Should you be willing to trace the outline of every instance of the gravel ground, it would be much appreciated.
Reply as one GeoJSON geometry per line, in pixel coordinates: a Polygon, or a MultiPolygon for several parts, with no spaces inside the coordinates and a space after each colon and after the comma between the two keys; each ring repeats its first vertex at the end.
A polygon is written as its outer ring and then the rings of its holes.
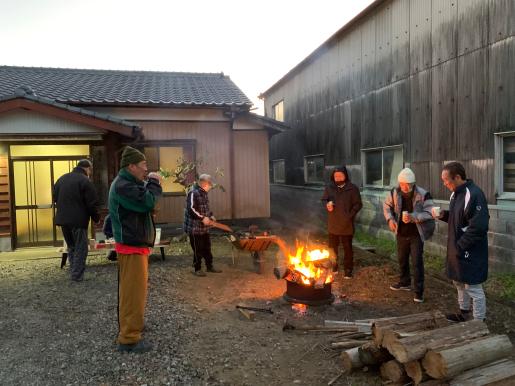
{"type": "MultiPolygon", "coordinates": [[[[93,384],[100,385],[325,385],[342,371],[337,353],[328,347],[335,336],[324,334],[303,334],[281,331],[285,320],[293,320],[302,323],[321,323],[324,319],[349,320],[406,314],[435,309],[447,311],[456,309],[455,290],[447,284],[430,277],[426,278],[426,304],[413,304],[411,292],[393,293],[387,286],[396,279],[396,270],[392,263],[367,252],[356,250],[356,275],[351,281],[338,277],[332,287],[337,300],[330,306],[308,308],[306,312],[300,312],[282,299],[286,284],[272,276],[273,254],[269,253],[265,275],[253,273],[251,258],[243,253],[231,264],[229,243],[222,239],[214,239],[215,264],[224,271],[201,279],[191,274],[189,247],[186,243],[174,243],[165,262],[155,257],[151,258],[149,292],[146,319],[145,337],[154,344],[154,351],[141,355],[121,354],[116,351],[117,320],[116,316],[117,290],[116,264],[107,261],[103,255],[89,257],[85,282],[70,284],[67,270],[58,269],[59,260],[51,259],[0,263],[0,340],[1,344],[0,385],[43,385],[93,384]],[[252,321],[245,319],[234,307],[238,304],[259,307],[272,307],[274,314],[257,313],[252,321]]],[[[489,326],[493,332],[508,333],[514,339],[515,309],[489,302],[489,326]]],[[[382,385],[376,371],[370,371],[341,376],[334,385],[382,385]]]]}
{"type": "Polygon", "coordinates": [[[0,336],[2,356],[0,363],[0,381],[1,385],[114,384],[200,384],[200,374],[191,363],[190,358],[181,348],[188,335],[192,320],[188,307],[173,301],[177,296],[176,284],[173,276],[157,263],[152,262],[151,266],[149,298],[147,312],[146,336],[156,347],[152,353],[137,356],[117,353],[115,341],[117,333],[117,280],[116,265],[107,261],[103,255],[88,258],[88,266],[84,283],[69,283],[67,269],[61,271],[58,267],[59,263],[57,259],[6,263],[0,265],[0,307],[2,315],[0,319],[0,336]]]}

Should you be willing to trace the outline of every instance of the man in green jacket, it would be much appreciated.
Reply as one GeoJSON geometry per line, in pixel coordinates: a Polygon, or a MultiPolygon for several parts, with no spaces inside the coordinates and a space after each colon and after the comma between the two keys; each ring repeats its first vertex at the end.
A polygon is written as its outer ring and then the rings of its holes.
{"type": "Polygon", "coordinates": [[[142,339],[142,332],[144,325],[144,316],[147,294],[148,270],[148,256],[154,244],[155,236],[155,228],[152,217],[152,213],[158,198],[162,195],[161,178],[157,173],[147,173],[146,160],[144,154],[131,147],[127,146],[123,152],[120,165],[120,172],[111,185],[109,196],[109,212],[111,219],[115,242],[115,247],[118,257],[119,276],[118,317],[119,322],[118,351],[141,353],[149,350],[153,347],[142,339]]]}

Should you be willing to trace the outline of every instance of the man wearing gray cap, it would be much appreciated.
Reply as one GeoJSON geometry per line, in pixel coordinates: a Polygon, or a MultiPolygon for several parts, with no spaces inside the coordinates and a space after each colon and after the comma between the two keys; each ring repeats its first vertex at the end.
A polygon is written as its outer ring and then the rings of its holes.
{"type": "Polygon", "coordinates": [[[53,199],[57,209],[55,219],[56,225],[61,226],[62,232],[68,248],[68,257],[70,264],[71,280],[74,282],[79,282],[83,280],[85,268],[85,264],[88,252],[88,235],[87,235],[90,218],[97,224],[100,219],[97,207],[98,203],[98,197],[94,185],[89,179],[92,174],[92,163],[87,158],[79,161],[77,165],[72,172],[65,174],[58,179],[55,184],[53,194],[53,199]]]}
{"type": "Polygon", "coordinates": [[[213,263],[213,257],[211,251],[211,244],[209,232],[210,227],[215,219],[209,207],[208,193],[213,186],[212,177],[207,174],[202,174],[187,196],[185,212],[184,227],[184,232],[188,234],[193,252],[193,260],[194,274],[197,276],[207,276],[201,269],[202,258],[205,260],[206,267],[207,272],[214,273],[220,273],[221,271],[214,268],[213,263]]]}

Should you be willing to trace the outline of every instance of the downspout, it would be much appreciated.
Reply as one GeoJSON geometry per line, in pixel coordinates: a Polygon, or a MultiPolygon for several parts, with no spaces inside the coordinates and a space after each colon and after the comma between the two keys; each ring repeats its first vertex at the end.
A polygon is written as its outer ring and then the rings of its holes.
{"type": "Polygon", "coordinates": [[[236,216],[235,205],[236,207],[235,192],[235,163],[234,158],[235,160],[234,147],[234,130],[233,130],[236,113],[232,110],[230,113],[230,126],[229,147],[230,147],[229,151],[230,175],[230,192],[231,220],[234,220],[236,216]]]}

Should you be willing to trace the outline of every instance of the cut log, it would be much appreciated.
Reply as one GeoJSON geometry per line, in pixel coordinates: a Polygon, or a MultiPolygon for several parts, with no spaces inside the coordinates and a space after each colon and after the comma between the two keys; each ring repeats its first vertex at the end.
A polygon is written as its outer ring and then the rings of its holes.
{"type": "Polygon", "coordinates": [[[406,373],[412,380],[415,385],[418,385],[424,381],[429,379],[429,377],[425,371],[423,369],[421,364],[419,360],[415,360],[404,364],[406,373]]]}
{"type": "Polygon", "coordinates": [[[324,322],[324,326],[328,327],[339,328],[353,328],[357,329],[358,332],[367,333],[371,333],[371,323],[353,322],[341,321],[329,320],[325,320],[324,322]]]}
{"type": "Polygon", "coordinates": [[[513,380],[513,384],[515,384],[515,372],[515,361],[508,359],[502,359],[477,368],[469,370],[455,377],[450,383],[451,386],[478,386],[489,385],[496,382],[505,380],[507,382],[513,380]]]}
{"type": "Polygon", "coordinates": [[[358,350],[359,354],[360,360],[364,365],[369,366],[376,366],[393,359],[390,353],[385,349],[376,345],[374,341],[370,341],[361,346],[358,350]]]}
{"type": "Polygon", "coordinates": [[[374,339],[377,345],[382,345],[385,331],[394,331],[398,333],[406,333],[433,329],[446,326],[448,323],[444,315],[440,311],[434,312],[427,312],[380,320],[375,321],[372,326],[372,331],[374,339]]]}
{"type": "Polygon", "coordinates": [[[243,315],[246,319],[250,320],[254,320],[255,314],[255,312],[253,311],[246,310],[238,308],[238,310],[242,316],[243,315]]]}
{"type": "Polygon", "coordinates": [[[362,345],[363,343],[363,341],[349,339],[344,341],[336,342],[331,343],[331,347],[334,348],[347,349],[357,347],[362,345]]]}
{"type": "Polygon", "coordinates": [[[300,325],[294,324],[287,320],[283,323],[283,331],[289,331],[293,330],[302,331],[307,331],[314,332],[312,331],[331,332],[336,332],[336,333],[340,332],[344,333],[345,332],[358,332],[357,326],[349,326],[333,327],[329,327],[321,325],[300,325]]]}
{"type": "Polygon", "coordinates": [[[360,361],[360,359],[358,351],[358,347],[356,347],[349,350],[343,351],[340,356],[343,366],[346,371],[350,373],[351,371],[355,369],[361,368],[365,365],[360,361]]]}
{"type": "Polygon", "coordinates": [[[432,378],[439,379],[451,378],[459,374],[464,371],[492,362],[510,355],[512,349],[512,345],[509,339],[506,335],[493,335],[485,337],[479,338],[469,342],[459,344],[441,349],[429,350],[422,361],[423,366],[426,371],[432,378]]]}
{"type": "Polygon", "coordinates": [[[404,382],[409,380],[403,365],[395,360],[390,360],[390,361],[383,363],[380,368],[381,377],[386,380],[393,381],[391,382],[397,383],[404,382]]]}
{"type": "Polygon", "coordinates": [[[486,324],[481,321],[471,321],[469,322],[461,323],[442,328],[421,332],[411,337],[399,338],[391,338],[386,332],[383,340],[383,344],[394,357],[401,363],[407,363],[414,360],[422,359],[428,350],[433,350],[456,344],[462,342],[488,335],[489,332],[486,324]]]}
{"type": "Polygon", "coordinates": [[[450,383],[440,380],[436,380],[432,379],[434,380],[429,380],[420,384],[419,386],[448,386],[449,384],[450,383]]]}

